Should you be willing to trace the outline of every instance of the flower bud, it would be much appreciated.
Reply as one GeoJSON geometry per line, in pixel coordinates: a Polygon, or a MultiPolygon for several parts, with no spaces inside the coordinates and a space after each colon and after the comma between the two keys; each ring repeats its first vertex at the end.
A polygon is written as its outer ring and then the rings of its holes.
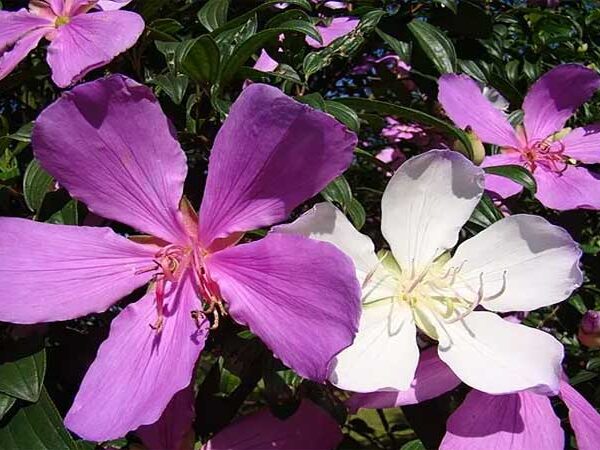
{"type": "Polygon", "coordinates": [[[464,154],[467,155],[471,153],[471,159],[474,164],[479,165],[482,163],[485,157],[485,149],[482,142],[472,129],[468,126],[465,131],[468,138],[470,142],[472,152],[468,152],[463,143],[458,140],[454,142],[455,149],[464,154]]]}
{"type": "Polygon", "coordinates": [[[595,349],[600,348],[600,311],[593,311],[591,310],[586,312],[581,321],[579,329],[578,337],[581,343],[587,347],[595,349]]]}

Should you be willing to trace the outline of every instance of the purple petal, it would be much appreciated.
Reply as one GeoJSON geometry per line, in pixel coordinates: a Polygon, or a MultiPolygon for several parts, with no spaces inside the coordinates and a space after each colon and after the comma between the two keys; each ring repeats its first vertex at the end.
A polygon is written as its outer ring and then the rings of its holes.
{"type": "Polygon", "coordinates": [[[125,6],[131,2],[133,0],[99,0],[96,4],[96,6],[100,9],[104,11],[108,11],[117,10],[125,6]]]}
{"type": "Polygon", "coordinates": [[[470,127],[482,141],[506,147],[519,148],[520,144],[514,130],[503,113],[497,109],[484,97],[480,88],[472,79],[464,75],[445,74],[439,80],[439,88],[438,99],[450,119],[459,127],[464,129],[470,127]]]}
{"type": "Polygon", "coordinates": [[[492,449],[505,450],[564,450],[564,433],[547,397],[528,392],[495,396],[473,390],[467,396],[463,403],[450,417],[447,423],[447,431],[439,450],[488,450],[492,449]]]}
{"type": "Polygon", "coordinates": [[[78,227],[46,224],[23,219],[9,218],[0,218],[0,284],[2,288],[2,300],[0,304],[0,321],[19,323],[33,323],[72,319],[94,312],[102,312],[135,289],[147,283],[151,277],[152,273],[136,274],[138,270],[151,264],[157,248],[134,243],[116,234],[107,228],[78,227]]]}
{"type": "Polygon", "coordinates": [[[576,390],[566,381],[561,380],[559,395],[568,407],[570,424],[574,431],[579,450],[596,450],[600,448],[600,415],[596,409],[576,390]]]}
{"type": "Polygon", "coordinates": [[[584,163],[592,163],[590,164],[600,163],[600,123],[589,125],[574,129],[564,138],[560,141],[564,146],[564,152],[566,155],[584,163]]]}
{"type": "MultiPolygon", "coordinates": [[[[136,432],[148,450],[163,450],[167,449],[180,450],[187,448],[185,445],[190,437],[193,439],[193,435],[192,424],[195,416],[194,407],[194,391],[192,383],[188,387],[178,392],[171,400],[158,421],[153,424],[140,427],[136,432]]],[[[189,448],[194,448],[192,444],[189,448]]]]}
{"type": "Polygon", "coordinates": [[[356,278],[354,266],[350,259],[332,244],[309,239],[302,236],[273,233],[261,240],[225,249],[208,257],[207,264],[211,276],[218,284],[232,316],[237,322],[246,325],[266,343],[276,356],[302,376],[319,381],[324,381],[328,375],[330,363],[334,355],[351,344],[357,331],[360,309],[360,287],[356,278]]]}
{"type": "Polygon", "coordinates": [[[52,70],[52,80],[60,87],[66,87],[79,80],[92,70],[105,65],[118,55],[133,46],[137,41],[144,29],[144,21],[138,14],[128,11],[103,11],[71,17],[69,23],[60,27],[48,48],[47,60],[52,70]]]}
{"type": "Polygon", "coordinates": [[[350,411],[354,412],[361,408],[386,408],[416,404],[439,396],[457,387],[461,382],[445,363],[439,359],[436,347],[431,347],[421,353],[415,376],[410,388],[404,391],[385,391],[363,394],[354,394],[346,403],[350,411]]]}
{"type": "Polygon", "coordinates": [[[600,176],[582,167],[568,166],[564,172],[560,173],[549,170],[542,166],[538,166],[534,174],[537,184],[537,190],[536,197],[546,207],[558,210],[585,209],[600,209],[600,176]]]}
{"type": "Polygon", "coordinates": [[[215,238],[224,237],[233,232],[246,231],[275,223],[284,220],[294,208],[307,199],[315,195],[350,165],[357,139],[355,134],[349,131],[332,117],[293,100],[274,87],[256,83],[246,88],[232,106],[229,114],[217,136],[211,155],[204,197],[200,210],[199,233],[201,242],[206,249],[215,238]]]}
{"type": "Polygon", "coordinates": [[[25,9],[21,9],[15,12],[9,11],[0,11],[0,54],[4,53],[6,50],[29,33],[40,28],[51,27],[53,24],[52,20],[31,13],[25,9]]]}
{"type": "Polygon", "coordinates": [[[172,242],[186,239],[178,210],[187,171],[185,156],[174,136],[168,120],[150,89],[119,74],[78,86],[42,112],[36,121],[32,138],[34,152],[41,164],[72,196],[81,200],[97,215],[122,222],[142,231],[172,242]]]}
{"type": "Polygon", "coordinates": [[[311,450],[334,450],[342,440],[343,436],[339,426],[329,414],[308,400],[303,400],[297,411],[284,421],[276,417],[267,409],[242,417],[221,431],[203,446],[201,450],[258,450],[273,449],[290,450],[294,449],[311,450]]]}
{"type": "Polygon", "coordinates": [[[323,41],[321,44],[310,36],[306,36],[305,40],[308,45],[314,48],[322,48],[330,45],[333,41],[350,33],[358,26],[360,20],[352,17],[338,17],[333,19],[329,25],[317,25],[316,27],[323,41]]]}
{"type": "MultiPolygon", "coordinates": [[[[504,199],[515,195],[519,193],[523,190],[523,186],[505,177],[489,174],[485,174],[485,189],[495,194],[504,199]]],[[[490,156],[486,156],[481,165],[481,167],[490,167],[510,165],[523,165],[521,161],[520,153],[516,152],[511,152],[507,153],[503,153],[490,156]]]]}
{"type": "Polygon", "coordinates": [[[253,67],[255,69],[264,72],[272,72],[278,67],[279,63],[269,56],[265,49],[262,49],[259,57],[255,63],[253,67]]]}
{"type": "Polygon", "coordinates": [[[523,103],[524,117],[524,124],[528,141],[533,142],[543,140],[562,129],[568,118],[574,113],[577,108],[590,99],[596,90],[600,88],[600,76],[595,71],[578,64],[562,64],[545,73],[530,89],[523,103]]]}
{"type": "MultiPolygon", "coordinates": [[[[41,27],[27,33],[14,43],[14,46],[10,47],[12,44],[7,45],[11,49],[6,51],[6,46],[0,53],[0,80],[6,77],[34,48],[36,48],[40,41],[50,30],[46,27],[41,27]]],[[[0,26],[2,25],[0,21],[0,26]]]]}
{"type": "Polygon", "coordinates": [[[204,345],[208,332],[208,321],[204,320],[199,329],[189,312],[198,309],[199,304],[191,279],[191,274],[186,273],[177,286],[171,286],[165,299],[164,314],[164,326],[159,333],[150,327],[157,320],[157,312],[154,303],[155,295],[152,291],[138,301],[126,307],[112,323],[109,337],[100,347],[97,355],[84,378],[74,402],[65,419],[66,426],[86,440],[101,441],[119,438],[142,425],[154,424],[161,416],[174,395],[190,384],[196,361],[204,345]]]}

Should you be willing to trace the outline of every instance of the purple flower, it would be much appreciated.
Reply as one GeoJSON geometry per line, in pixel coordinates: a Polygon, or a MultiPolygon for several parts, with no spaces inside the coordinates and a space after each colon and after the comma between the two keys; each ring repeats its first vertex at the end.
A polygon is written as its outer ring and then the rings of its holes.
{"type": "Polygon", "coordinates": [[[320,382],[326,379],[333,356],[351,343],[357,328],[360,291],[351,260],[332,245],[300,237],[271,233],[261,240],[237,245],[245,232],[283,221],[296,206],[317,193],[349,166],[357,137],[330,116],[292,100],[276,88],[254,83],[239,96],[217,136],[210,157],[208,175],[198,219],[182,196],[187,167],[184,153],[175,138],[171,126],[150,90],[123,76],[117,75],[78,86],[41,113],[33,130],[32,142],[36,158],[74,197],[86,203],[91,211],[105,218],[123,223],[152,236],[125,238],[106,228],[61,226],[14,218],[0,218],[0,278],[4,299],[0,304],[0,321],[30,323],[66,320],[105,310],[137,288],[151,282],[148,292],[138,301],[127,306],[112,323],[109,337],[100,347],[65,420],[70,429],[88,440],[101,441],[119,437],[128,431],[157,421],[174,394],[188,386],[209,330],[208,314],[216,327],[220,315],[230,315],[237,322],[249,326],[283,362],[303,376],[320,382]]]}
{"type": "Polygon", "coordinates": [[[314,48],[321,48],[326,47],[337,39],[346,35],[353,31],[358,25],[360,21],[359,19],[351,17],[336,17],[328,24],[317,25],[316,27],[323,41],[321,44],[310,36],[306,36],[305,40],[308,45],[314,48]]]}
{"type": "MultiPolygon", "coordinates": [[[[442,76],[439,82],[439,99],[450,118],[461,128],[471,127],[482,141],[500,146],[503,153],[486,157],[482,165],[486,167],[514,164],[524,166],[532,172],[538,187],[536,197],[547,207],[559,210],[566,210],[578,208],[600,209],[600,176],[579,165],[574,165],[575,160],[585,164],[600,163],[600,123],[569,130],[563,130],[565,123],[578,107],[589,99],[600,86],[600,76],[594,71],[577,64],[563,64],[549,71],[532,86],[523,102],[524,126],[514,130],[503,113],[494,107],[485,99],[476,83],[467,76],[450,74],[442,76]]],[[[519,193],[523,187],[506,178],[488,174],[486,178],[486,189],[506,198],[519,193]]]]}
{"type": "Polygon", "coordinates": [[[582,344],[589,348],[595,349],[600,348],[600,312],[591,310],[586,312],[582,319],[579,327],[578,336],[579,339],[582,344]]]}
{"type": "Polygon", "coordinates": [[[6,77],[38,44],[43,37],[50,41],[48,48],[47,61],[52,70],[52,80],[60,87],[66,87],[82,78],[90,71],[106,64],[119,54],[133,46],[144,29],[144,21],[138,14],[128,11],[120,11],[115,8],[122,6],[122,2],[104,0],[97,4],[96,0],[34,0],[30,3],[29,10],[24,9],[14,12],[0,11],[0,79],[6,77]],[[90,12],[96,5],[108,10],[90,12]]]}

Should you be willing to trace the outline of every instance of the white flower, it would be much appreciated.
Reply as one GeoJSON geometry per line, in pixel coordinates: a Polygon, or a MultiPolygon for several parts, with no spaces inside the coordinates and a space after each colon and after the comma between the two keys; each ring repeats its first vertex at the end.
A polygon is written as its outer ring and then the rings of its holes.
{"type": "Polygon", "coordinates": [[[564,348],[553,337],[539,330],[506,321],[492,312],[526,311],[563,301],[582,283],[582,274],[577,264],[582,252],[566,231],[537,216],[517,215],[500,220],[474,237],[460,244],[452,256],[448,253],[457,243],[461,227],[467,222],[483,193],[483,171],[457,152],[434,150],[408,160],[391,179],[382,198],[382,232],[392,251],[376,255],[371,239],[357,231],[340,211],[330,204],[322,202],[291,224],[277,227],[276,232],[301,234],[333,243],[353,258],[359,280],[363,283],[363,310],[359,330],[353,345],[338,354],[330,380],[339,387],[358,392],[408,389],[414,376],[419,354],[416,338],[417,328],[438,342],[438,355],[465,383],[478,390],[493,394],[512,392],[533,388],[547,393],[558,390],[564,348]]]}

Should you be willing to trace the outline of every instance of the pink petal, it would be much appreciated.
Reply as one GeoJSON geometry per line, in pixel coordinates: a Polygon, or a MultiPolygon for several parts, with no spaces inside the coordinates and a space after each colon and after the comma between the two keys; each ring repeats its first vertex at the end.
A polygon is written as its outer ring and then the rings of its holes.
{"type": "Polygon", "coordinates": [[[484,97],[480,88],[472,79],[464,75],[445,74],[439,80],[439,88],[438,99],[450,119],[459,127],[463,129],[470,127],[483,142],[490,143],[506,147],[519,148],[520,143],[512,127],[503,113],[496,108],[484,97]]]}
{"type": "Polygon", "coordinates": [[[419,403],[439,396],[455,388],[461,384],[460,380],[438,356],[436,346],[429,348],[421,353],[415,376],[410,388],[405,391],[383,391],[364,394],[354,394],[346,403],[350,411],[354,412],[361,408],[388,408],[419,403]]]}
{"type": "MultiPolygon", "coordinates": [[[[40,27],[28,32],[22,36],[15,42],[10,42],[4,48],[0,46],[0,80],[4,78],[11,73],[14,69],[39,43],[39,42],[49,31],[49,27],[40,27]]],[[[4,29],[0,33],[0,39],[4,38],[4,29]]],[[[0,15],[0,26],[2,26],[2,19],[5,15],[0,15]]]]}
{"type": "Polygon", "coordinates": [[[21,9],[15,12],[9,11],[0,11],[0,55],[10,47],[29,33],[40,28],[52,26],[53,24],[52,20],[32,14],[25,9],[21,9]]]}
{"type": "Polygon", "coordinates": [[[96,4],[96,6],[100,9],[104,11],[110,11],[119,9],[125,6],[131,2],[133,0],[99,0],[96,4]]]}
{"type": "Polygon", "coordinates": [[[524,124],[527,136],[529,142],[543,140],[552,134],[561,130],[569,117],[574,113],[577,108],[590,99],[596,90],[600,88],[600,76],[595,71],[578,64],[562,64],[545,73],[530,89],[523,103],[524,117],[524,124]]]}
{"type": "Polygon", "coordinates": [[[204,197],[200,210],[199,232],[201,242],[206,249],[215,238],[224,237],[233,232],[246,231],[275,223],[284,220],[296,206],[316,194],[350,165],[357,139],[355,134],[349,131],[332,117],[293,100],[274,87],[257,83],[246,88],[232,106],[229,114],[216,138],[211,155],[204,197]]]}
{"type": "Polygon", "coordinates": [[[149,326],[157,321],[154,292],[149,293],[137,302],[126,307],[112,323],[109,337],[100,347],[97,355],[84,378],[74,402],[65,419],[66,426],[86,440],[101,441],[119,438],[142,425],[154,424],[161,416],[174,395],[190,384],[196,361],[204,345],[208,332],[208,321],[204,320],[199,329],[189,313],[200,308],[191,279],[191,274],[186,273],[177,286],[171,286],[169,294],[165,297],[164,316],[164,326],[159,333],[149,326]]]}
{"type": "MultiPolygon", "coordinates": [[[[521,185],[505,177],[489,174],[485,174],[485,189],[494,193],[504,199],[515,195],[521,192],[523,188],[521,185]]],[[[520,153],[516,152],[508,152],[485,157],[480,167],[490,167],[510,165],[523,165],[521,161],[520,153]]]]}
{"type": "Polygon", "coordinates": [[[52,80],[60,87],[66,87],[79,80],[92,70],[105,65],[118,55],[133,46],[137,41],[144,29],[144,21],[138,14],[128,11],[104,11],[72,16],[69,23],[60,27],[48,48],[47,60],[52,70],[52,80]]]}
{"type": "Polygon", "coordinates": [[[564,152],[566,155],[584,163],[592,163],[590,164],[600,163],[600,123],[596,123],[578,128],[576,128],[566,136],[561,141],[565,148],[564,152]]]}
{"type": "Polygon", "coordinates": [[[537,192],[536,196],[541,203],[546,207],[558,210],[568,210],[581,208],[586,209],[600,209],[600,176],[582,167],[570,166],[562,173],[553,172],[540,165],[533,173],[537,183],[537,192]]]}
{"type": "Polygon", "coordinates": [[[331,360],[337,353],[351,344],[357,331],[360,308],[360,290],[352,261],[332,244],[309,239],[301,236],[272,233],[261,240],[225,249],[210,256],[207,260],[208,270],[219,286],[233,319],[247,326],[267,344],[276,356],[302,376],[319,381],[327,379],[331,360]]]}
{"type": "Polygon", "coordinates": [[[153,424],[140,427],[136,432],[148,450],[163,450],[167,449],[178,450],[193,448],[193,444],[188,442],[193,435],[192,424],[195,416],[194,407],[194,391],[192,383],[188,387],[178,392],[171,400],[158,421],[153,424]]]}
{"type": "Polygon", "coordinates": [[[567,381],[561,380],[560,385],[560,396],[567,406],[569,411],[569,418],[570,424],[574,431],[579,450],[596,450],[600,448],[600,415],[596,409],[576,390],[567,381]]]}
{"type": "Polygon", "coordinates": [[[33,323],[72,319],[94,312],[102,312],[135,289],[147,283],[151,277],[152,273],[136,274],[137,270],[151,265],[156,249],[152,246],[146,246],[134,243],[116,234],[107,228],[100,228],[54,225],[13,218],[0,218],[0,284],[2,288],[2,300],[0,304],[0,320],[15,323],[33,323]]]}
{"type": "Polygon", "coordinates": [[[263,450],[267,449],[296,450],[334,450],[344,438],[339,426],[329,414],[308,400],[303,400],[297,411],[285,421],[275,417],[267,408],[243,417],[221,431],[203,446],[201,450],[263,450]]]}
{"type": "Polygon", "coordinates": [[[329,25],[317,25],[316,27],[320,34],[323,42],[320,43],[311,37],[306,36],[305,40],[308,45],[314,48],[322,48],[327,46],[337,39],[346,35],[353,31],[357,27],[361,20],[350,17],[335,17],[329,25]]]}
{"type": "Polygon", "coordinates": [[[73,196],[85,202],[96,215],[122,222],[142,231],[172,242],[186,239],[178,210],[187,171],[185,156],[174,136],[171,126],[150,89],[120,75],[116,75],[84,84],[65,94],[38,116],[32,138],[34,153],[42,165],[73,196]]]}
{"type": "Polygon", "coordinates": [[[447,431],[439,450],[564,450],[564,433],[547,397],[525,391],[519,393],[494,396],[473,390],[467,396],[464,402],[450,417],[447,423],[447,431]]]}
{"type": "Polygon", "coordinates": [[[278,67],[279,63],[272,58],[270,56],[266,51],[267,50],[262,49],[259,57],[255,63],[253,67],[255,69],[264,72],[272,72],[278,67]]]}

